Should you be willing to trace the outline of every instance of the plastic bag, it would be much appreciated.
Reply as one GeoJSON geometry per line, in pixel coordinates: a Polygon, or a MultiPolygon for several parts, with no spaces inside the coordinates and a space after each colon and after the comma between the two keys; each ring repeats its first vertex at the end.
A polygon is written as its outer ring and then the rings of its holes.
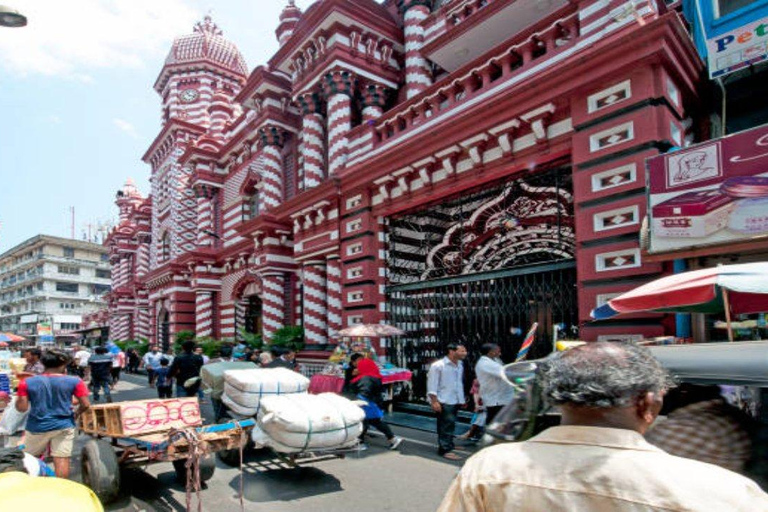
{"type": "Polygon", "coordinates": [[[29,411],[22,413],[17,411],[15,406],[16,402],[16,397],[14,397],[0,418],[0,435],[12,435],[19,431],[25,430],[26,422],[29,411]]]}

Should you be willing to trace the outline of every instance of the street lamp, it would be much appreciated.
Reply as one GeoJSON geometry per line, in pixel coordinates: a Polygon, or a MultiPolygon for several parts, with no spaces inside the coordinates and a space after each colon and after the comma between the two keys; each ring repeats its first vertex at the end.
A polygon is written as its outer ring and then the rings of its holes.
{"type": "Polygon", "coordinates": [[[0,5],[0,26],[15,28],[27,26],[27,17],[12,8],[0,5]]]}

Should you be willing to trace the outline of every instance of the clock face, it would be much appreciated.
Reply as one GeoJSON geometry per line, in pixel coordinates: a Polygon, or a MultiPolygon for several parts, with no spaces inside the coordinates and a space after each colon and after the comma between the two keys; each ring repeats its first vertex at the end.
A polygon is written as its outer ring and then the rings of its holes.
{"type": "Polygon", "coordinates": [[[195,89],[184,89],[180,94],[180,98],[182,102],[189,103],[195,101],[199,96],[199,92],[195,89]]]}

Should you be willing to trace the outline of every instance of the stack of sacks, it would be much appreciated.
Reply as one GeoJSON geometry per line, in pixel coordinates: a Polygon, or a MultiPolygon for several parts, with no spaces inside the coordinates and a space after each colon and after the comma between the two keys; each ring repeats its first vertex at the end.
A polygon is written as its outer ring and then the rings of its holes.
{"type": "Polygon", "coordinates": [[[224,376],[225,372],[232,370],[254,370],[254,363],[238,361],[225,362],[210,363],[203,366],[200,373],[204,389],[210,390],[212,398],[219,400],[222,398],[225,383],[224,376]]]}
{"type": "Polygon", "coordinates": [[[298,453],[308,451],[349,447],[355,445],[362,431],[365,415],[361,407],[348,399],[332,393],[323,393],[318,395],[300,394],[264,397],[261,401],[261,405],[257,418],[257,424],[252,433],[252,438],[257,447],[269,447],[280,453],[298,453]]]}
{"type": "Polygon", "coordinates": [[[284,368],[264,369],[255,368],[243,370],[229,370],[224,373],[224,393],[221,400],[227,407],[238,415],[246,417],[257,415],[263,398],[287,394],[306,393],[309,386],[309,379],[298,373],[284,368]]]}

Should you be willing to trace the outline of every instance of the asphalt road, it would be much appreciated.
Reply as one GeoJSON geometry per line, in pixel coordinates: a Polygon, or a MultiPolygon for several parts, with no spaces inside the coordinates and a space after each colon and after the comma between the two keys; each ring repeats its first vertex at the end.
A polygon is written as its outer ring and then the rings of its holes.
{"type": "MultiPolygon", "coordinates": [[[[270,454],[263,452],[248,453],[245,459],[242,484],[244,510],[261,510],[273,512],[305,511],[320,512],[379,512],[389,511],[430,512],[436,509],[461,464],[448,461],[436,455],[434,434],[396,427],[395,433],[406,439],[398,451],[389,451],[385,439],[379,435],[368,439],[369,450],[348,454],[343,459],[330,457],[301,461],[298,468],[291,468],[270,454]]],[[[186,511],[186,492],[182,485],[176,482],[172,464],[159,462],[144,469],[123,469],[121,497],[106,509],[112,511],[186,511]]],[[[216,472],[200,495],[203,510],[220,512],[240,509],[240,470],[228,467],[217,460],[216,472]]],[[[115,401],[154,398],[156,391],[147,387],[145,377],[128,375],[118,386],[114,396],[115,401]]],[[[209,405],[203,405],[203,412],[206,417],[213,417],[209,405]]],[[[72,468],[79,468],[79,460],[75,460],[72,468]]],[[[198,510],[193,496],[192,510],[198,510]]],[[[73,474],[73,479],[79,479],[79,474],[73,474]]]]}

